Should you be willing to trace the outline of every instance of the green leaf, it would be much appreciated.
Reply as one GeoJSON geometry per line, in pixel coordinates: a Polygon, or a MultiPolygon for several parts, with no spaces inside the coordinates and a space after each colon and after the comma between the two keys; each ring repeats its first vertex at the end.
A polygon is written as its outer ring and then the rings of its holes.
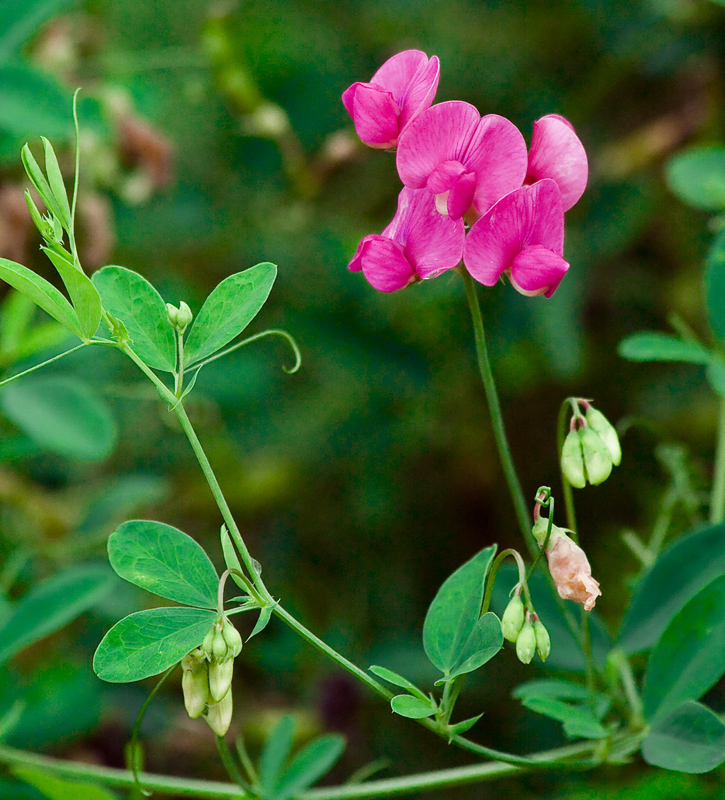
{"type": "Polygon", "coordinates": [[[70,232],[71,228],[71,211],[65,186],[56,155],[51,144],[47,138],[41,137],[43,143],[44,149],[46,172],[49,185],[60,211],[59,219],[66,231],[70,232]]]}
{"type": "Polygon", "coordinates": [[[696,343],[686,342],[672,335],[656,332],[643,332],[630,335],[620,342],[618,353],[625,359],[644,362],[653,361],[682,362],[698,364],[708,364],[713,356],[709,351],[696,343]]]}
{"type": "Polygon", "coordinates": [[[297,753],[279,781],[277,788],[273,796],[273,800],[288,800],[311,786],[332,768],[343,752],[345,745],[345,739],[339,735],[331,734],[318,737],[297,753]]]}
{"type": "Polygon", "coordinates": [[[91,280],[80,270],[66,254],[47,247],[41,247],[56,268],[70,296],[79,321],[80,326],[86,340],[90,339],[96,332],[100,323],[102,311],[101,297],[91,280]]]}
{"type": "Polygon", "coordinates": [[[0,3],[0,61],[4,61],[17,52],[22,44],[29,38],[37,33],[42,23],[55,14],[69,6],[75,4],[76,0],[16,0],[16,2],[6,2],[0,3]]]}
{"type": "Polygon", "coordinates": [[[93,661],[93,668],[100,679],[113,683],[132,682],[158,674],[180,661],[182,657],[199,645],[216,620],[216,612],[204,609],[180,607],[176,608],[158,608],[136,612],[119,621],[105,636],[97,648],[93,661]]]}
{"type": "Polygon", "coordinates": [[[485,580],[496,551],[496,545],[492,545],[480,552],[451,575],[442,585],[430,606],[425,619],[423,630],[423,645],[430,662],[447,675],[466,652],[466,647],[480,616],[485,580]]]}
{"type": "Polygon", "coordinates": [[[420,719],[429,717],[436,713],[437,707],[435,703],[429,698],[425,700],[406,694],[402,694],[394,697],[390,701],[392,710],[401,716],[413,719],[420,719]]]}
{"type": "MultiPolygon", "coordinates": [[[[47,209],[52,215],[60,220],[62,213],[48,182],[43,172],[32,153],[28,144],[25,144],[21,151],[21,159],[28,177],[41,198],[47,209]]],[[[40,213],[33,200],[31,214],[37,227],[39,222],[44,226],[38,228],[42,232],[46,226],[42,219],[38,219],[40,213]]],[[[28,192],[26,195],[26,203],[28,197],[32,198],[28,192]]]]}
{"type": "Polygon", "coordinates": [[[650,733],[642,743],[642,755],[649,764],[666,769],[689,773],[703,773],[712,770],[725,760],[725,725],[710,709],[694,701],[687,701],[674,709],[658,723],[653,726],[650,733]]]}
{"type": "Polygon", "coordinates": [[[556,679],[541,679],[526,682],[517,686],[512,695],[523,702],[529,698],[534,697],[564,699],[580,701],[586,701],[588,697],[588,691],[584,686],[568,681],[556,679]]]}
{"type": "Polygon", "coordinates": [[[482,713],[474,717],[470,718],[449,726],[449,733],[452,735],[462,735],[472,728],[482,717],[484,713],[482,713]]]}
{"type": "Polygon", "coordinates": [[[135,353],[151,368],[173,372],[175,365],[175,345],[173,332],[168,320],[165,303],[157,291],[147,280],[137,273],[120,266],[107,266],[95,273],[91,279],[101,295],[105,309],[124,324],[132,341],[131,346],[135,353]]]}
{"type": "Polygon", "coordinates": [[[263,262],[244,271],[231,275],[220,283],[207,298],[193,324],[185,345],[185,365],[190,366],[207,358],[223,347],[244,330],[264,305],[276,277],[277,269],[274,264],[263,262]]]}
{"type": "Polygon", "coordinates": [[[698,529],[689,535],[679,538],[662,553],[639,584],[625,613],[617,645],[629,655],[649,649],[656,643],[671,620],[686,603],[715,578],[725,573],[725,523],[698,529]]]}
{"type": "Polygon", "coordinates": [[[721,146],[711,146],[707,147],[693,147],[672,157],[666,167],[666,177],[671,190],[684,202],[695,207],[713,211],[725,209],[725,149],[721,146]]]}
{"type": "Polygon", "coordinates": [[[0,389],[0,407],[6,416],[40,447],[62,456],[83,461],[99,461],[110,455],[116,444],[117,430],[114,418],[106,402],[96,395],[88,385],[74,378],[58,375],[29,376],[20,381],[9,384],[0,389]]]}
{"type": "Polygon", "coordinates": [[[595,739],[606,738],[609,734],[607,730],[596,718],[590,709],[582,706],[574,706],[551,697],[529,696],[522,700],[522,704],[528,709],[557,720],[563,723],[565,734],[571,738],[584,738],[595,739]]]}
{"type": "Polygon", "coordinates": [[[725,671],[725,574],[712,581],[690,600],[672,619],[652,652],[644,679],[643,702],[645,716],[648,720],[660,719],[686,700],[697,700],[716,683],[725,671]]]}
{"type": "Polygon", "coordinates": [[[477,669],[494,657],[503,648],[503,639],[501,623],[498,617],[493,612],[488,612],[479,618],[468,640],[462,649],[456,662],[447,678],[449,680],[460,675],[466,674],[477,669]]]}
{"type": "Polygon", "coordinates": [[[407,689],[413,694],[425,701],[428,699],[425,694],[407,679],[389,669],[379,666],[373,665],[369,667],[369,671],[386,681],[396,686],[407,689]]]}
{"type": "Polygon", "coordinates": [[[203,548],[191,537],[174,527],[160,522],[145,520],[134,520],[123,523],[108,539],[108,553],[110,564],[119,576],[133,584],[162,597],[187,605],[216,609],[219,578],[213,565],[203,548]]]}
{"type": "Polygon", "coordinates": [[[113,588],[116,579],[106,565],[83,565],[68,569],[28,591],[17,603],[9,616],[5,618],[0,626],[0,664],[4,663],[22,649],[66,625],[93,605],[113,588]]]}
{"type": "Polygon", "coordinates": [[[0,258],[0,278],[28,297],[48,314],[61,324],[65,328],[83,339],[84,335],[75,311],[63,294],[50,283],[27,268],[8,259],[0,258]]]}
{"type": "Polygon", "coordinates": [[[708,319],[712,330],[721,341],[725,339],[725,230],[721,230],[710,249],[707,256],[704,277],[705,300],[708,319]]]}
{"type": "Polygon", "coordinates": [[[115,800],[116,796],[101,787],[86,782],[76,781],[56,777],[24,767],[12,767],[12,772],[21,780],[37,789],[49,800],[115,800]]]}
{"type": "Polygon", "coordinates": [[[252,631],[246,640],[247,642],[266,628],[272,616],[274,605],[268,605],[261,608],[258,618],[252,631]]]}
{"type": "Polygon", "coordinates": [[[294,719],[290,716],[284,716],[279,722],[265,743],[263,747],[260,759],[260,782],[261,794],[266,799],[273,798],[278,787],[284,766],[291,749],[294,729],[294,719]]]}
{"type": "MultiPolygon", "coordinates": [[[[243,573],[242,566],[240,562],[234,545],[228,530],[225,525],[222,525],[220,535],[222,549],[226,566],[229,569],[235,569],[243,573]]],[[[249,589],[242,579],[233,573],[231,573],[232,580],[241,588],[246,592],[249,589]]]]}
{"type": "Polygon", "coordinates": [[[10,133],[22,137],[29,137],[44,134],[56,139],[68,138],[72,128],[70,94],[51,76],[44,73],[29,65],[14,62],[0,65],[0,127],[10,133]]]}

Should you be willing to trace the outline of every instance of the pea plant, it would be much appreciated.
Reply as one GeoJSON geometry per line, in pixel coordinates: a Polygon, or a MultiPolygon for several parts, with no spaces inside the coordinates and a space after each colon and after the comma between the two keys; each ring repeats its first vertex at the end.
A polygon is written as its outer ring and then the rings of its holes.
{"type": "MultiPolygon", "coordinates": [[[[422,648],[440,677],[423,688],[383,664],[358,666],[307,628],[265,582],[262,565],[248,548],[185,406],[204,366],[266,336],[282,336],[295,356],[289,373],[301,367],[300,351],[291,334],[274,328],[240,339],[271,293],[278,267],[264,262],[223,279],[196,312],[183,301],[173,306],[142,275],[119,265],[106,266],[88,277],[79,259],[75,230],[80,152],[70,198],[52,144],[43,138],[44,169],[26,144],[21,158],[34,193],[26,194],[30,214],[67,294],[23,265],[0,258],[0,277],[81,342],[50,360],[3,380],[6,385],[72,352],[93,346],[121,351],[151,383],[163,408],[178,420],[218,509],[222,574],[194,538],[162,521],[134,519],[119,525],[107,538],[108,562],[120,578],[172,603],[129,614],[107,631],[96,651],[92,667],[100,680],[118,684],[162,676],[139,713],[125,771],[57,760],[0,745],[0,759],[47,797],[112,797],[111,790],[212,798],[243,797],[271,800],[389,797],[502,778],[521,771],[591,769],[641,758],[653,767],[689,773],[709,772],[725,760],[725,723],[702,699],[725,672],[725,416],[721,415],[708,522],[664,545],[677,493],[664,494],[662,513],[649,537],[629,531],[626,540],[642,566],[617,631],[612,634],[594,609],[616,590],[596,580],[585,550],[597,526],[576,519],[575,494],[603,483],[624,457],[617,431],[590,398],[565,398],[557,424],[561,493],[549,486],[522,488],[508,443],[485,336],[478,289],[506,280],[529,302],[547,302],[571,267],[564,257],[565,214],[585,192],[588,175],[586,150],[569,121],[553,113],[535,121],[530,146],[512,122],[457,100],[435,104],[440,60],[413,49],[391,57],[368,82],[355,83],[341,95],[361,140],[373,148],[394,150],[401,187],[396,214],[381,234],[365,235],[349,265],[379,291],[425,291],[425,282],[446,272],[460,280],[470,309],[478,363],[499,455],[521,537],[521,550],[489,543],[445,580],[433,597],[422,625],[422,648]],[[272,730],[256,764],[239,736],[227,742],[234,715],[234,668],[252,637],[261,636],[273,615],[403,717],[471,756],[472,764],[437,772],[372,779],[373,768],[344,785],[310,789],[335,765],[346,744],[339,734],[323,734],[292,754],[293,720],[287,716],[272,730]],[[545,663],[550,676],[533,678],[516,687],[514,701],[561,724],[567,745],[539,752],[508,753],[477,743],[474,731],[487,725],[484,711],[462,720],[455,710],[468,676],[496,659],[545,663]],[[228,784],[144,773],[138,732],[144,712],[168,674],[181,668],[184,703],[189,716],[212,729],[228,784]],[[233,623],[238,614],[257,615],[246,643],[233,623]]],[[[713,340],[704,344],[680,323],[676,335],[637,332],[622,343],[621,355],[635,361],[681,361],[707,366],[707,378],[725,409],[725,238],[721,232],[708,259],[705,286],[713,340]]],[[[2,624],[2,654],[6,659],[74,618],[108,588],[105,577],[91,568],[31,589],[2,624]]],[[[722,150],[714,167],[702,153],[690,154],[672,168],[677,193],[712,210],[725,209],[725,193],[712,190],[713,172],[725,187],[722,150]]],[[[1,721],[0,732],[10,730],[23,711],[15,708],[1,721]]]]}

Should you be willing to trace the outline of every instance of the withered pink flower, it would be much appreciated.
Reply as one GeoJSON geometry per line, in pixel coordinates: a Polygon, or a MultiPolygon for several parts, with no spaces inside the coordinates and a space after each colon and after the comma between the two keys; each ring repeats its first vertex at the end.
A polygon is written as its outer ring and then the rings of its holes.
{"type": "Polygon", "coordinates": [[[561,598],[583,603],[585,610],[590,611],[594,608],[597,596],[601,596],[599,584],[591,575],[591,568],[584,551],[565,534],[558,529],[555,536],[553,532],[546,552],[550,571],[561,598]]]}

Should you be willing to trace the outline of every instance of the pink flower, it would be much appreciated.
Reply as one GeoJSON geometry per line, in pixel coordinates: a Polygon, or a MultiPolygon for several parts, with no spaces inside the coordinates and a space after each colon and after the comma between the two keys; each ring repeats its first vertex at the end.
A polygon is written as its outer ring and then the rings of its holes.
{"type": "Polygon", "coordinates": [[[587,184],[588,174],[588,165],[586,153],[571,124],[563,117],[552,113],[535,121],[525,183],[532,184],[544,178],[550,178],[555,181],[561,193],[563,210],[568,211],[581,197],[587,184]]]}
{"type": "Polygon", "coordinates": [[[504,273],[508,275],[514,288],[522,294],[532,296],[542,294],[550,298],[570,266],[563,258],[564,228],[564,215],[560,191],[553,179],[544,179],[532,185],[519,188],[503,197],[482,217],[473,225],[465,241],[464,262],[473,278],[487,286],[493,286],[504,273]]]}
{"type": "Polygon", "coordinates": [[[349,87],[342,95],[343,104],[353,119],[357,133],[362,141],[371,147],[385,149],[395,147],[401,132],[415,117],[431,105],[438,86],[440,68],[439,59],[435,55],[429,59],[422,51],[408,50],[397,54],[384,63],[373,76],[369,83],[358,82],[349,87]]]}
{"type": "Polygon", "coordinates": [[[554,537],[553,533],[547,550],[547,555],[550,572],[555,582],[560,597],[584,604],[585,610],[590,611],[594,608],[597,596],[601,596],[599,584],[591,575],[591,568],[584,551],[567,536],[562,532],[554,537]]]}
{"type": "Polygon", "coordinates": [[[524,139],[513,123],[497,115],[488,115],[482,118],[474,106],[462,101],[449,101],[430,107],[409,124],[400,139],[396,159],[399,176],[406,186],[416,189],[427,188],[436,198],[439,210],[458,220],[473,206],[477,214],[482,214],[504,195],[523,185],[527,167],[527,154],[524,139]]]}
{"type": "Polygon", "coordinates": [[[442,272],[458,265],[462,256],[465,232],[462,219],[455,221],[438,213],[433,197],[428,191],[403,188],[399,195],[396,215],[381,235],[374,234],[364,237],[348,267],[352,271],[362,271],[372,286],[380,291],[389,292],[402,288],[417,280],[435,277],[442,272]]]}

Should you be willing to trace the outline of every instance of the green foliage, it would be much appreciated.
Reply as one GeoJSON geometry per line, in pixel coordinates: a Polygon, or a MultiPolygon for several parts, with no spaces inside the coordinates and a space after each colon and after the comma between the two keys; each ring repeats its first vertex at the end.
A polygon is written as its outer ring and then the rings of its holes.
{"type": "Polygon", "coordinates": [[[586,738],[595,739],[604,738],[609,735],[607,729],[601,724],[600,720],[609,708],[610,702],[606,696],[598,696],[597,701],[597,716],[589,703],[589,696],[585,687],[568,681],[549,679],[541,679],[519,685],[514,692],[514,696],[518,698],[526,708],[562,722],[565,735],[570,738],[586,738]]]}
{"type": "MultiPolygon", "coordinates": [[[[34,68],[20,63],[0,63],[0,127],[17,136],[26,137],[42,132],[53,138],[67,138],[72,129],[69,113],[68,95],[53,78],[34,68]]],[[[0,49],[3,42],[0,38],[0,49]]]]}
{"type": "Polygon", "coordinates": [[[113,317],[121,321],[129,334],[132,349],[147,365],[155,369],[173,372],[175,365],[175,343],[172,329],[168,322],[165,304],[158,292],[147,280],[137,273],[120,266],[108,266],[94,273],[92,280],[102,299],[104,307],[113,317]]]}
{"type": "Polygon", "coordinates": [[[25,767],[15,767],[12,772],[25,783],[35,787],[49,800],[113,800],[116,796],[105,789],[85,782],[75,781],[64,778],[59,778],[25,767]]]}
{"type": "Polygon", "coordinates": [[[48,349],[55,348],[68,338],[68,332],[54,321],[32,325],[37,307],[33,300],[20,292],[10,289],[3,302],[0,313],[0,364],[13,364],[23,359],[48,349]]]}
{"type": "Polygon", "coordinates": [[[697,364],[708,364],[712,358],[712,354],[705,348],[695,342],[686,342],[672,335],[656,332],[643,332],[630,335],[621,341],[619,348],[619,354],[628,360],[645,362],[656,361],[683,362],[697,364]]]}
{"type": "Polygon", "coordinates": [[[113,683],[132,682],[158,674],[180,661],[182,657],[199,645],[214,623],[217,614],[212,610],[180,607],[176,608],[158,608],[133,613],[121,620],[109,630],[97,648],[92,667],[100,679],[113,683]]]}
{"type": "Polygon", "coordinates": [[[28,38],[36,33],[40,25],[55,14],[74,4],[77,0],[12,0],[1,4],[0,9],[0,61],[4,61],[12,56],[28,38]]]}
{"type": "Polygon", "coordinates": [[[713,211],[725,210],[725,149],[721,146],[712,146],[708,147],[695,147],[677,154],[667,163],[666,174],[670,188],[682,201],[698,208],[713,211]]]}
{"type": "Polygon", "coordinates": [[[437,705],[431,698],[423,699],[406,694],[402,694],[396,696],[391,699],[391,707],[393,711],[401,716],[408,718],[415,719],[427,718],[435,714],[437,710],[437,705]]]}
{"type": "Polygon", "coordinates": [[[39,376],[33,375],[0,388],[0,406],[4,414],[40,447],[66,457],[83,461],[101,461],[111,454],[117,442],[117,429],[115,420],[107,404],[86,383],[68,376],[53,375],[39,376]]]}
{"type": "Polygon", "coordinates": [[[30,590],[15,605],[0,626],[0,665],[24,648],[61,628],[93,606],[113,588],[116,579],[106,566],[87,565],[69,568],[30,590]]]}
{"type": "Polygon", "coordinates": [[[276,265],[265,262],[230,276],[221,282],[209,295],[193,323],[185,345],[185,359],[188,366],[192,366],[214,354],[244,330],[263,306],[269,295],[277,273],[276,265]]]}
{"type": "Polygon", "coordinates": [[[496,546],[492,545],[480,552],[451,575],[439,589],[428,610],[423,627],[423,642],[425,651],[430,661],[448,677],[451,673],[460,674],[471,671],[487,661],[501,649],[503,640],[499,622],[497,633],[490,619],[481,622],[481,608],[486,578],[496,551],[496,546]]]}
{"type": "Polygon", "coordinates": [[[716,714],[701,704],[690,700],[679,705],[663,718],[654,724],[649,734],[642,743],[642,755],[649,764],[667,769],[688,773],[703,773],[712,770],[725,760],[725,725],[716,714]]]}
{"type": "Polygon", "coordinates": [[[260,765],[260,793],[263,800],[289,800],[312,785],[336,763],[344,749],[344,738],[338,735],[325,735],[314,740],[301,750],[288,762],[292,744],[294,728],[294,718],[287,716],[282,718],[265,743],[262,751],[260,765]]]}
{"type": "Polygon", "coordinates": [[[644,713],[649,720],[660,720],[684,701],[698,699],[715,684],[725,671],[725,574],[713,580],[696,594],[672,619],[657,643],[650,658],[644,680],[643,697],[644,713]]]}
{"type": "Polygon", "coordinates": [[[408,680],[397,673],[382,666],[373,665],[369,667],[369,671],[386,681],[396,686],[407,689],[413,694],[423,700],[428,699],[424,693],[408,680]]]}
{"type": "Polygon", "coordinates": [[[79,323],[84,340],[88,340],[96,333],[101,319],[102,307],[100,295],[90,279],[80,269],[66,251],[59,247],[51,248],[42,246],[42,249],[56,268],[71,298],[79,323]]]}
{"type": "Polygon", "coordinates": [[[706,309],[711,327],[721,341],[725,341],[725,230],[722,230],[715,240],[708,254],[706,263],[704,281],[706,309]]]}
{"type": "Polygon", "coordinates": [[[216,609],[219,578],[213,565],[203,548],[192,538],[174,527],[159,522],[144,520],[134,520],[123,523],[108,539],[108,554],[111,565],[118,575],[131,583],[155,594],[182,604],[212,609],[216,609]]]}
{"type": "Polygon", "coordinates": [[[704,527],[677,540],[662,553],[640,583],[626,610],[617,642],[618,647],[630,654],[646,650],[654,646],[674,616],[697,594],[715,578],[725,573],[725,524],[704,527]]]}

